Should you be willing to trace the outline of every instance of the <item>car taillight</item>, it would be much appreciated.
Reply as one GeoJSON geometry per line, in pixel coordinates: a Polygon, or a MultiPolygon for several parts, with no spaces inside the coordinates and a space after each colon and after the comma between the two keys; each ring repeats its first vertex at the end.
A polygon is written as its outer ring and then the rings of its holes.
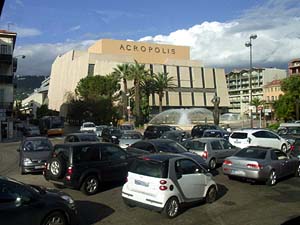
{"type": "Polygon", "coordinates": [[[293,145],[290,146],[290,151],[294,151],[295,150],[295,146],[293,145]]]}
{"type": "Polygon", "coordinates": [[[73,168],[70,166],[69,168],[68,166],[66,178],[67,180],[71,180],[71,176],[73,172],[73,168]]]}
{"type": "Polygon", "coordinates": [[[160,185],[159,189],[162,191],[166,190],[169,188],[166,186],[167,182],[166,180],[160,180],[161,187],[160,185]]]}
{"type": "Polygon", "coordinates": [[[249,168],[257,169],[261,169],[264,167],[262,165],[258,164],[247,164],[248,169],[249,168]]]}
{"type": "Polygon", "coordinates": [[[202,158],[207,159],[208,157],[208,152],[205,150],[202,154],[202,158]]]}
{"type": "Polygon", "coordinates": [[[233,163],[229,160],[224,160],[223,164],[226,165],[227,165],[231,166],[232,164],[233,163]]]}

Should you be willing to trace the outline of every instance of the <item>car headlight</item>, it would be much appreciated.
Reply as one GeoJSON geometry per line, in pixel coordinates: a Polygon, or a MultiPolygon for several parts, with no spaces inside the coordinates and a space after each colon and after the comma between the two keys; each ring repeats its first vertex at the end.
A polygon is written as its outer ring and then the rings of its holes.
{"type": "Polygon", "coordinates": [[[24,165],[31,164],[32,162],[33,161],[29,158],[24,158],[23,161],[24,165]]]}
{"type": "Polygon", "coordinates": [[[67,195],[63,195],[60,197],[69,203],[69,204],[73,205],[75,203],[73,199],[71,199],[73,198],[67,195]]]}

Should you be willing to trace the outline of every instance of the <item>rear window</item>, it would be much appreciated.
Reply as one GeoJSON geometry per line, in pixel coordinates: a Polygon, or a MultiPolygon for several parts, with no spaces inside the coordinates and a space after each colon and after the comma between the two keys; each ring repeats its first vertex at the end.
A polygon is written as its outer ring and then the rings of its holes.
{"type": "Polygon", "coordinates": [[[246,149],[243,149],[236,153],[235,156],[245,158],[261,159],[265,159],[267,151],[266,150],[258,149],[248,148],[244,148],[246,149]]]}
{"type": "Polygon", "coordinates": [[[243,132],[233,132],[230,137],[236,139],[246,139],[248,134],[243,132]]]}
{"type": "Polygon", "coordinates": [[[63,156],[63,158],[67,159],[69,156],[69,147],[61,146],[55,146],[53,152],[53,154],[51,155],[56,156],[63,156]]]}
{"type": "Polygon", "coordinates": [[[166,162],[160,162],[149,160],[142,159],[138,159],[134,161],[129,170],[129,172],[152,177],[161,178],[167,178],[168,170],[168,163],[166,162]]]}
{"type": "Polygon", "coordinates": [[[99,161],[100,159],[99,146],[95,145],[91,145],[93,146],[73,146],[73,163],[85,162],[94,161],[99,161]]]}
{"type": "Polygon", "coordinates": [[[198,141],[194,141],[192,145],[192,149],[200,151],[204,151],[205,149],[206,143],[198,141]]]}

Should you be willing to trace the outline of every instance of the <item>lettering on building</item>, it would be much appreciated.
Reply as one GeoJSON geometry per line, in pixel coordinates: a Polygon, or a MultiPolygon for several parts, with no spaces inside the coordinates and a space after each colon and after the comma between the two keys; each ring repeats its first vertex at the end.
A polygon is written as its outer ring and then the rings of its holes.
{"type": "Polygon", "coordinates": [[[119,49],[123,51],[134,52],[145,52],[149,53],[164,54],[176,54],[176,52],[174,48],[158,47],[150,47],[152,46],[147,47],[142,45],[142,46],[133,45],[127,44],[121,44],[119,49]]]}

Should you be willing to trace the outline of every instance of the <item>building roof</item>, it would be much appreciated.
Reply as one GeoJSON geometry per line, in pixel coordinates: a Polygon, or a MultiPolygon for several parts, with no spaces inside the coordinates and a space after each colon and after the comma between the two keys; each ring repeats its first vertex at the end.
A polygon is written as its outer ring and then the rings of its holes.
{"type": "Polygon", "coordinates": [[[0,36],[2,37],[13,38],[13,48],[14,48],[16,40],[17,33],[5,30],[0,30],[0,36]]]}
{"type": "Polygon", "coordinates": [[[263,87],[279,86],[281,85],[282,81],[283,80],[274,80],[270,82],[263,87]]]}

